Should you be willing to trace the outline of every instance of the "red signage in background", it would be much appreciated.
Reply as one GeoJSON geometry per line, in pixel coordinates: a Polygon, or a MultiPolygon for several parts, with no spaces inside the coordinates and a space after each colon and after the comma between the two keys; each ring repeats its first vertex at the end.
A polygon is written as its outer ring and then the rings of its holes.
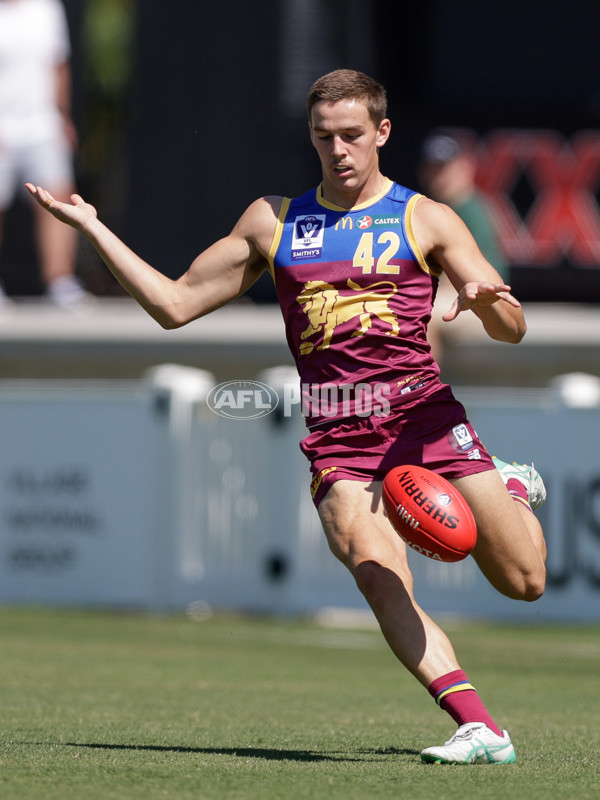
{"type": "Polygon", "coordinates": [[[489,133],[479,140],[476,146],[477,161],[477,182],[487,194],[496,217],[500,241],[508,259],[512,264],[552,267],[566,262],[577,267],[600,267],[600,209],[597,198],[600,194],[600,131],[582,131],[568,138],[552,130],[497,130],[489,133]],[[519,208],[515,193],[524,182],[532,194],[528,209],[519,208]]]}

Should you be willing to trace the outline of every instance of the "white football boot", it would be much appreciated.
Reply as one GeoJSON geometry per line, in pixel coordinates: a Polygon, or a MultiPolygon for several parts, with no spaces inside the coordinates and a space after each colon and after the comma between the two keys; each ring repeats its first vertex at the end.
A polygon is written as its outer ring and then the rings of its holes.
{"type": "Polygon", "coordinates": [[[533,464],[531,466],[518,464],[514,462],[509,464],[493,456],[492,459],[505,484],[512,478],[519,480],[524,486],[527,491],[529,503],[532,509],[536,509],[544,503],[546,499],[546,489],[543,480],[533,464]]]}
{"type": "Polygon", "coordinates": [[[428,763],[451,764],[472,764],[477,763],[500,764],[510,764],[516,762],[516,754],[507,731],[502,731],[502,736],[498,736],[483,723],[468,723],[459,727],[454,736],[442,746],[436,746],[427,748],[421,752],[421,761],[428,763]]]}

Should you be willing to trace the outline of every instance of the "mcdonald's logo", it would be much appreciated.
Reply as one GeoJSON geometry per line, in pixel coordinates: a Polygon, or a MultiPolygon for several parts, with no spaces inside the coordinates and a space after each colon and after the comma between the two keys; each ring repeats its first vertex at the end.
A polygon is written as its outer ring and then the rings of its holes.
{"type": "Polygon", "coordinates": [[[353,230],[353,220],[350,216],[345,216],[338,220],[335,225],[335,230],[339,230],[340,226],[344,231],[347,227],[349,230],[353,230]]]}

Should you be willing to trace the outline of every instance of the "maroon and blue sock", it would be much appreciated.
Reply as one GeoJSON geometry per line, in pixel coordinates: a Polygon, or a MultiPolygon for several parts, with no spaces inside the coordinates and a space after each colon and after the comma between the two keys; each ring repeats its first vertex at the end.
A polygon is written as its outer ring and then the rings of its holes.
{"type": "Polygon", "coordinates": [[[434,680],[427,689],[439,706],[451,716],[458,726],[472,722],[482,722],[491,730],[498,735],[502,735],[500,730],[491,717],[473,686],[472,686],[463,670],[455,670],[434,680]]]}
{"type": "Polygon", "coordinates": [[[506,484],[507,489],[512,498],[516,501],[526,506],[530,510],[532,510],[529,501],[527,490],[523,483],[516,478],[509,478],[506,484]]]}

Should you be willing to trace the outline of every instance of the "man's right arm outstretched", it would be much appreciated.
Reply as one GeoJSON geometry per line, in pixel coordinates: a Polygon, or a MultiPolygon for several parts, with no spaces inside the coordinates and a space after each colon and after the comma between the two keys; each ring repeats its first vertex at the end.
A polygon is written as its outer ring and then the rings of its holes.
{"type": "Polygon", "coordinates": [[[138,303],[165,329],[177,328],[226,304],[245,292],[257,279],[267,266],[267,255],[274,234],[281,197],[261,198],[248,207],[229,235],[216,242],[197,256],[184,274],[175,281],[167,277],[137,255],[98,219],[96,209],[77,195],[72,195],[70,203],[57,202],[47,190],[28,183],[26,187],[34,199],[58,220],[73,227],[86,237],[119,282],[138,303]]]}

